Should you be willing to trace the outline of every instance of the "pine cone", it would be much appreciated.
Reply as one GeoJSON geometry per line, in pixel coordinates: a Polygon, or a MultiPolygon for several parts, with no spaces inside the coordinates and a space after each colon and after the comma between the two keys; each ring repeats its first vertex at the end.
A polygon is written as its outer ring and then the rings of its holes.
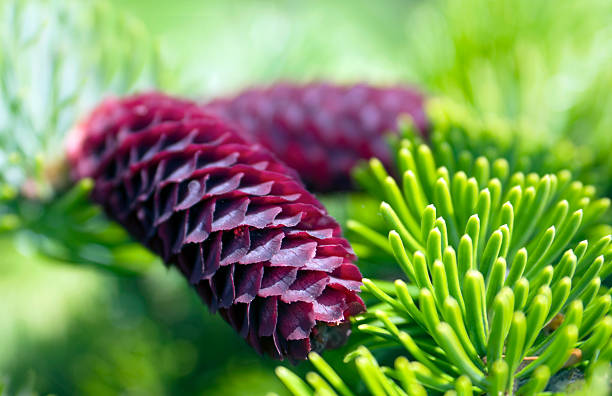
{"type": "Polygon", "coordinates": [[[68,153],[75,178],[92,177],[95,181],[92,198],[104,207],[108,215],[118,221],[137,239],[183,273],[212,311],[218,311],[256,350],[280,359],[303,360],[309,351],[340,345],[348,335],[347,317],[364,310],[363,303],[357,294],[361,283],[360,271],[352,262],[355,258],[347,241],[341,237],[340,227],[327,213],[321,203],[305,190],[294,173],[261,146],[250,144],[225,122],[191,102],[151,93],[120,100],[107,100],[78,128],[69,140],[68,153]]]}
{"type": "Polygon", "coordinates": [[[424,133],[428,127],[423,107],[423,96],[416,91],[403,87],[383,88],[366,85],[338,86],[322,83],[314,83],[306,85],[279,84],[266,88],[248,90],[233,98],[213,100],[206,107],[239,126],[245,133],[277,155],[280,159],[299,173],[308,187],[318,191],[337,191],[351,188],[350,171],[360,159],[379,158],[387,167],[392,164],[392,156],[384,137],[385,133],[397,131],[397,118],[404,113],[411,116],[416,127],[424,133]]]}

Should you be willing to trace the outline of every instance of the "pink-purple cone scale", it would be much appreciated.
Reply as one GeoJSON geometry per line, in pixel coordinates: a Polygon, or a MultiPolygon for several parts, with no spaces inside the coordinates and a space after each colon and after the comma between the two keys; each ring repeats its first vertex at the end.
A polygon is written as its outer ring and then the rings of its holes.
{"type": "Polygon", "coordinates": [[[423,102],[424,98],[418,91],[405,87],[377,87],[364,84],[343,86],[321,83],[302,85],[284,83],[265,88],[256,88],[245,91],[232,98],[214,100],[205,107],[239,126],[247,138],[266,147],[287,165],[297,171],[307,186],[315,191],[338,191],[352,188],[350,172],[360,159],[378,158],[389,168],[392,163],[392,156],[384,135],[398,130],[398,118],[402,115],[410,116],[415,126],[420,132],[425,133],[427,125],[423,102]]]}
{"type": "Polygon", "coordinates": [[[364,310],[364,305],[358,295],[362,275],[352,262],[355,258],[349,243],[341,237],[340,227],[316,198],[306,191],[296,174],[266,149],[245,139],[232,125],[193,103],[154,93],[104,101],[68,140],[68,154],[75,179],[89,177],[95,180],[92,198],[104,207],[107,214],[125,227],[131,235],[183,273],[212,311],[217,311],[258,351],[280,359],[303,360],[309,351],[337,346],[345,340],[349,331],[347,318],[364,310]]]}

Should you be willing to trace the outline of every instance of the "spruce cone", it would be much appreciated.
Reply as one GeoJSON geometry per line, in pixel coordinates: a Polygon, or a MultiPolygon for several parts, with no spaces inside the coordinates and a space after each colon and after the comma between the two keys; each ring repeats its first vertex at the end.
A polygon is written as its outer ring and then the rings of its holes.
{"type": "Polygon", "coordinates": [[[397,131],[397,118],[403,114],[411,116],[415,125],[421,132],[426,132],[427,122],[423,107],[423,96],[415,91],[404,87],[383,88],[366,85],[338,86],[321,83],[306,85],[278,84],[268,88],[248,90],[233,98],[215,100],[208,104],[207,108],[238,125],[245,133],[277,155],[281,160],[298,172],[308,187],[318,191],[337,191],[351,188],[350,171],[360,159],[379,158],[387,167],[392,164],[392,156],[384,137],[385,133],[397,131]]]}
{"type": "Polygon", "coordinates": [[[95,181],[93,199],[104,207],[108,215],[118,221],[137,239],[163,258],[168,265],[176,265],[193,285],[212,311],[218,311],[256,350],[280,359],[303,360],[309,351],[340,345],[348,335],[347,318],[363,310],[363,303],[357,294],[361,283],[360,271],[352,262],[355,257],[347,241],[342,238],[339,226],[318,201],[304,189],[296,175],[264,148],[249,143],[225,122],[190,102],[152,93],[119,100],[107,100],[76,130],[69,141],[68,152],[75,178],[92,177],[95,181]]]}

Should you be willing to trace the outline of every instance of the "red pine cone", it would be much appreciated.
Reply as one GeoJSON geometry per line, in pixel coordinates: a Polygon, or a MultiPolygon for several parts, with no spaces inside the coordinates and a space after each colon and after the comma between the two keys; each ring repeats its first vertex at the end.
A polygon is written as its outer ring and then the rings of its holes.
{"type": "Polygon", "coordinates": [[[237,124],[254,140],[270,150],[289,166],[298,172],[308,187],[318,191],[335,191],[351,188],[350,171],[360,159],[379,158],[387,167],[392,164],[392,156],[384,137],[385,133],[397,131],[397,118],[403,114],[411,116],[417,128],[424,133],[427,127],[427,122],[423,107],[424,96],[414,90],[403,87],[380,88],[367,85],[339,86],[322,83],[315,83],[306,85],[279,84],[266,88],[258,88],[246,91],[233,98],[214,100],[206,106],[223,117],[237,124]]]}
{"type": "Polygon", "coordinates": [[[231,126],[192,103],[154,93],[117,100],[109,100],[100,105],[69,139],[68,152],[75,178],[92,177],[95,181],[93,199],[104,207],[108,215],[123,225],[133,236],[162,257],[167,264],[177,266],[193,285],[212,311],[217,311],[258,351],[267,353],[276,358],[304,359],[310,350],[319,350],[341,344],[349,334],[346,318],[364,310],[363,303],[357,294],[361,283],[360,271],[352,262],[355,257],[347,241],[342,238],[339,226],[318,201],[304,189],[294,173],[262,147],[248,143],[231,126]]]}

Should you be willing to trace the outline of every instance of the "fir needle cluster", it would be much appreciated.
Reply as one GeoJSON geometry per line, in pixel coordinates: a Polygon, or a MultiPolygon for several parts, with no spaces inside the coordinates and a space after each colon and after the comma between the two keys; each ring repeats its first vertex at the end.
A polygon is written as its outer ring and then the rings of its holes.
{"type": "MultiPolygon", "coordinates": [[[[593,188],[574,180],[568,171],[544,175],[511,173],[509,162],[502,158],[491,162],[485,157],[455,156],[451,150],[433,153],[430,147],[413,139],[404,139],[397,144],[397,179],[389,175],[380,162],[374,159],[356,172],[356,177],[371,195],[381,199],[380,213],[386,225],[387,235],[356,220],[348,222],[349,229],[388,252],[403,273],[394,283],[364,279],[364,289],[373,299],[368,301],[369,311],[354,318],[358,332],[369,335],[345,359],[354,360],[362,382],[354,392],[381,395],[419,395],[428,392],[447,392],[465,395],[476,393],[503,394],[507,393],[534,394],[544,391],[555,375],[565,368],[576,367],[587,373],[600,364],[608,365],[612,357],[611,293],[602,283],[612,272],[611,235],[582,240],[590,226],[598,221],[611,204],[608,198],[597,199],[593,188]],[[384,350],[397,358],[388,367],[374,357],[374,350],[384,350]]],[[[313,374],[306,377],[309,384],[293,394],[348,394],[321,364],[319,357],[312,355],[311,360],[328,381],[323,384],[313,374]]],[[[299,380],[282,369],[277,372],[281,379],[295,389],[299,380]]]]}

